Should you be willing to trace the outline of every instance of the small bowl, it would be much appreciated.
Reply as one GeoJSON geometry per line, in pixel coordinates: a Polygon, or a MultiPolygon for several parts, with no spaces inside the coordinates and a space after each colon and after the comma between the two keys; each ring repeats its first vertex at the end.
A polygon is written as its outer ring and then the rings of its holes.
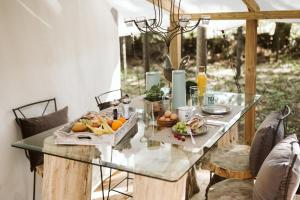
{"type": "Polygon", "coordinates": [[[178,121],[178,120],[164,121],[159,120],[160,117],[158,117],[157,120],[157,125],[161,127],[171,127],[177,123],[178,121]]]}

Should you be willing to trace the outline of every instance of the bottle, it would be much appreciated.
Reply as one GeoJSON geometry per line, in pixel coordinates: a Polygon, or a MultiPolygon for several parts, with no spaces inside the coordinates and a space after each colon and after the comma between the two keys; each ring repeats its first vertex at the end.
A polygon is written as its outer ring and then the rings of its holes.
{"type": "Polygon", "coordinates": [[[203,97],[205,93],[207,85],[207,77],[205,73],[205,66],[200,66],[199,68],[199,72],[196,79],[199,95],[201,97],[203,97]]]}
{"type": "Polygon", "coordinates": [[[112,103],[113,107],[113,119],[116,120],[118,119],[118,109],[119,101],[118,100],[114,100],[112,103]]]}
{"type": "Polygon", "coordinates": [[[183,70],[173,70],[172,73],[172,107],[174,110],[182,106],[186,106],[186,89],[185,82],[186,84],[185,75],[185,71],[183,70]]]}
{"type": "Polygon", "coordinates": [[[125,119],[129,119],[130,115],[129,117],[129,105],[131,101],[128,95],[126,94],[124,99],[123,100],[123,117],[124,115],[125,119]]]}

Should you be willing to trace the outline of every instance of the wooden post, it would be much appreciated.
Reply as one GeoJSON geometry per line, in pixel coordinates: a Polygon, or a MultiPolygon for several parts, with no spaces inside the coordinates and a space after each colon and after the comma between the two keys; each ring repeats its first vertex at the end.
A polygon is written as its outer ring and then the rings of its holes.
{"type": "Polygon", "coordinates": [[[122,51],[123,67],[125,75],[126,78],[127,74],[127,63],[126,48],[126,38],[124,35],[121,39],[122,47],[122,51]]]}
{"type": "Polygon", "coordinates": [[[150,67],[149,54],[149,42],[148,38],[149,36],[149,32],[148,34],[147,32],[143,34],[143,61],[144,71],[145,73],[150,71],[150,67]]]}
{"type": "MultiPolygon", "coordinates": [[[[169,49],[169,54],[173,67],[173,68],[177,69],[179,66],[181,59],[181,36],[180,34],[171,40],[171,41],[169,49]]],[[[172,24],[170,21],[170,29],[172,29],[172,24]]]]}
{"type": "MultiPolygon", "coordinates": [[[[246,102],[251,100],[254,96],[256,93],[256,74],[257,52],[257,27],[258,21],[256,20],[247,20],[246,23],[246,35],[245,54],[246,58],[245,59],[245,88],[246,102]]],[[[252,107],[245,115],[245,144],[251,145],[251,143],[255,133],[255,107],[252,107]]]]}
{"type": "Polygon", "coordinates": [[[196,49],[197,53],[196,59],[197,57],[196,62],[197,66],[207,66],[207,47],[206,32],[206,28],[204,27],[199,26],[197,29],[197,44],[196,49]]]}

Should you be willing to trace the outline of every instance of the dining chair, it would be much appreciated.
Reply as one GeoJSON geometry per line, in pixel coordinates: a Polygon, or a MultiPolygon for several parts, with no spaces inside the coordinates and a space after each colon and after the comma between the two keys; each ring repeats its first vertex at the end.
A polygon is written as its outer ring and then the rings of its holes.
{"type": "MultiPolygon", "coordinates": [[[[117,100],[117,101],[121,102],[122,99],[129,95],[124,95],[124,93],[122,89],[118,89],[110,91],[109,91],[102,93],[99,95],[95,97],[97,105],[100,111],[101,111],[112,106],[112,103],[117,100]]],[[[123,182],[126,181],[126,189],[128,192],[129,184],[129,180],[134,179],[129,176],[129,172],[127,172],[127,174],[125,178],[120,181],[120,182],[113,186],[111,184],[112,173],[112,169],[110,168],[109,176],[109,180],[108,191],[107,199],[109,199],[110,192],[113,191],[119,193],[128,197],[132,197],[131,195],[124,193],[115,189],[115,188],[123,182]]],[[[103,199],[104,200],[104,191],[103,180],[101,180],[102,191],[103,199]]],[[[100,167],[100,171],[101,177],[103,177],[102,172],[103,174],[102,167],[100,167]]]]}
{"type": "Polygon", "coordinates": [[[269,145],[265,145],[262,143],[258,143],[255,147],[253,146],[251,147],[247,145],[234,144],[225,147],[217,148],[210,153],[210,157],[208,161],[208,167],[204,169],[210,170],[210,180],[208,185],[206,189],[206,196],[211,186],[220,181],[231,178],[243,180],[250,179],[254,179],[263,161],[272,149],[284,136],[287,124],[287,117],[290,115],[291,111],[290,107],[287,104],[282,111],[277,114],[273,113],[271,116],[271,114],[267,117],[258,129],[256,135],[260,134],[260,130],[267,131],[270,133],[265,134],[265,138],[254,138],[253,143],[258,140],[269,141],[269,145]],[[261,157],[260,160],[263,160],[259,163],[257,163],[257,158],[251,158],[254,156],[251,155],[252,151],[257,151],[256,153],[261,157]],[[262,157],[262,153],[254,149],[256,148],[263,150],[265,155],[262,157]],[[258,167],[254,171],[251,166],[253,166],[253,161],[258,167]],[[270,123],[273,123],[273,129],[269,129],[270,123]],[[262,128],[261,126],[265,126],[266,123],[267,128],[262,128]],[[284,127],[282,132],[281,127],[284,127]],[[269,149],[265,149],[269,146],[269,149]]]}
{"type": "Polygon", "coordinates": [[[211,186],[206,199],[211,200],[219,199],[243,200],[253,199],[254,200],[267,199],[290,200],[294,197],[300,182],[300,155],[299,141],[295,135],[290,135],[275,146],[265,160],[259,172],[255,182],[254,179],[241,180],[239,179],[227,179],[219,182],[211,186]]]}
{"type": "Polygon", "coordinates": [[[122,99],[123,95],[123,90],[121,89],[115,89],[117,90],[113,90],[102,93],[99,95],[95,97],[97,105],[100,111],[107,108],[111,107],[114,100],[116,100],[120,101],[122,99]]]}
{"type": "MultiPolygon", "coordinates": [[[[67,113],[68,109],[67,107],[57,112],[57,105],[55,97],[50,99],[44,100],[28,104],[12,109],[15,116],[16,123],[20,127],[22,134],[23,139],[35,135],[39,133],[50,129],[67,122],[67,113]]],[[[38,152],[25,150],[25,154],[27,158],[30,162],[30,169],[33,173],[33,199],[35,199],[35,193],[36,173],[42,177],[43,177],[43,154],[38,152]]]]}

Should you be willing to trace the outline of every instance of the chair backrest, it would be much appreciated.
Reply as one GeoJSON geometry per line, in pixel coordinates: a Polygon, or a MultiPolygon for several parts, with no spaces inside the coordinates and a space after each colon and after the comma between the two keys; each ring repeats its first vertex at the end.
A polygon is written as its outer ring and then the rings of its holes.
{"type": "Polygon", "coordinates": [[[56,112],[57,110],[57,106],[55,97],[51,99],[49,99],[36,102],[24,105],[13,109],[13,112],[15,116],[17,124],[20,126],[21,126],[20,122],[20,118],[39,117],[49,113],[56,112]]]}
{"type": "MultiPolygon", "coordinates": [[[[279,120],[278,124],[276,128],[275,134],[277,134],[280,128],[280,126],[283,122],[284,130],[285,135],[286,135],[287,123],[288,116],[291,114],[291,110],[289,106],[287,104],[282,111],[281,114],[282,112],[282,116],[279,120]]],[[[273,146],[275,145],[275,141],[276,137],[273,137],[273,146]]]]}
{"type": "Polygon", "coordinates": [[[117,89],[115,90],[109,91],[101,94],[95,97],[97,104],[98,108],[99,106],[100,111],[111,106],[111,103],[115,100],[121,100],[123,96],[123,91],[121,89],[117,89]]]}

